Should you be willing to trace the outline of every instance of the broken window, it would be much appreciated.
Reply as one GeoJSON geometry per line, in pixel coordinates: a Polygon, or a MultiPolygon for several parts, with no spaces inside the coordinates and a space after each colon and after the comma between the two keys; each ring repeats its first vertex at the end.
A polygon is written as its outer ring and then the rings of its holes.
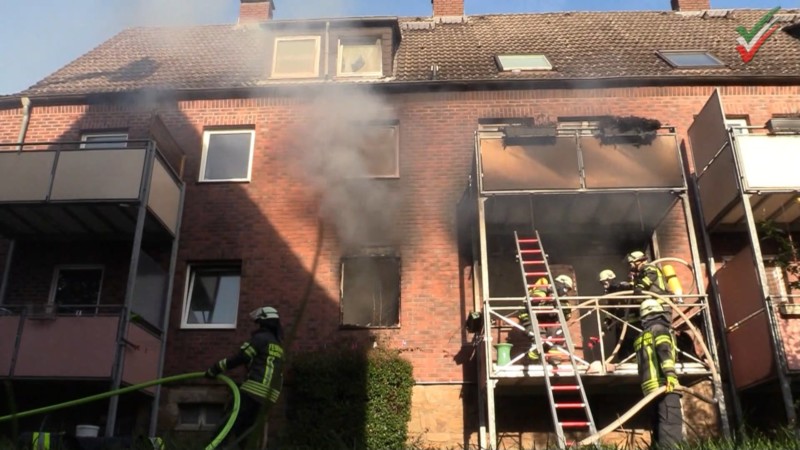
{"type": "Polygon", "coordinates": [[[97,313],[97,305],[99,304],[103,271],[103,266],[64,266],[56,268],[51,293],[50,303],[56,305],[59,313],[80,315],[97,313]]]}
{"type": "Polygon", "coordinates": [[[273,55],[272,74],[272,78],[310,78],[319,76],[320,50],[320,36],[293,36],[291,37],[276,37],[273,55]]]}
{"type": "Polygon", "coordinates": [[[396,123],[386,124],[369,123],[361,125],[356,125],[353,135],[357,137],[354,147],[358,157],[363,163],[363,171],[359,175],[378,178],[394,178],[399,177],[399,127],[396,123]]]}
{"type": "Polygon", "coordinates": [[[342,325],[346,326],[367,327],[390,327],[399,325],[400,281],[400,258],[393,256],[357,256],[343,258],[341,265],[341,309],[342,325]]]}
{"type": "Polygon", "coordinates": [[[559,130],[559,134],[572,135],[576,134],[583,135],[592,135],[595,129],[599,128],[599,120],[585,119],[573,119],[558,119],[557,129],[559,130]]]}
{"type": "Polygon", "coordinates": [[[241,269],[238,265],[200,265],[189,267],[189,277],[183,311],[182,328],[235,328],[239,301],[241,269]]]}
{"type": "Polygon", "coordinates": [[[383,76],[381,40],[375,38],[351,37],[340,39],[339,44],[337,71],[337,76],[369,76],[378,77],[383,76]]]}

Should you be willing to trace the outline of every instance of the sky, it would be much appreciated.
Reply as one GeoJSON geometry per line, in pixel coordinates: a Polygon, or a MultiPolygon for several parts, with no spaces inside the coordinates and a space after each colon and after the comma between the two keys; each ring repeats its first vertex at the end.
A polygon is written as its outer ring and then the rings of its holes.
{"type": "MultiPolygon", "coordinates": [[[[22,91],[100,44],[126,28],[136,26],[170,26],[236,23],[240,0],[0,0],[0,95],[22,91]]],[[[275,19],[293,19],[350,16],[427,16],[431,14],[431,0],[275,0],[275,19]]],[[[473,14],[561,11],[646,10],[670,10],[670,0],[465,0],[465,13],[473,14]]],[[[710,0],[713,8],[800,8],[800,0],[710,0]]]]}

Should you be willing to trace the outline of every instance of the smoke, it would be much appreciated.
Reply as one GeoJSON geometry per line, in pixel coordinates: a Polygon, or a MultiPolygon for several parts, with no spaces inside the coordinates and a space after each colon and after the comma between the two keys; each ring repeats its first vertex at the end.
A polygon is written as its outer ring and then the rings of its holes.
{"type": "Polygon", "coordinates": [[[397,130],[389,120],[396,118],[393,110],[376,94],[354,89],[332,88],[313,100],[308,123],[314,125],[297,130],[295,134],[299,156],[297,161],[301,176],[306,179],[319,197],[321,218],[335,227],[342,248],[353,250],[366,246],[390,246],[399,238],[396,217],[401,204],[398,181],[392,175],[399,170],[394,146],[397,130]]]}

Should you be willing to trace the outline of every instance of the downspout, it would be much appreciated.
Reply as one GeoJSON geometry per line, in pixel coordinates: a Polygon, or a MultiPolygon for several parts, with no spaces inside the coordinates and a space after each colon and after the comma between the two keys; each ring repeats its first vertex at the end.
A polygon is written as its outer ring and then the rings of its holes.
{"type": "Polygon", "coordinates": [[[17,141],[19,144],[17,150],[22,152],[24,141],[27,131],[29,125],[31,109],[31,102],[29,97],[22,97],[21,99],[23,116],[19,135],[17,141]]]}

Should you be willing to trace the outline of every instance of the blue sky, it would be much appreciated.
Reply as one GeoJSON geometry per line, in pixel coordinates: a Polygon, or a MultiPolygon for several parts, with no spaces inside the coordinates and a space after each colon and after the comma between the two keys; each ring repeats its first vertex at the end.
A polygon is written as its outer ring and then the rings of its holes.
{"type": "MultiPolygon", "coordinates": [[[[4,66],[0,73],[0,95],[19,92],[85,53],[125,28],[133,26],[160,26],[204,24],[235,23],[240,0],[0,0],[0,60],[4,66]]],[[[347,16],[428,16],[431,11],[430,0],[276,0],[275,19],[347,16]]],[[[634,9],[639,10],[666,10],[670,8],[670,0],[646,0],[630,1],[608,0],[465,0],[466,14],[557,11],[634,9]]],[[[800,8],[800,0],[711,0],[713,8],[771,8],[779,5],[785,8],[800,8]]]]}

